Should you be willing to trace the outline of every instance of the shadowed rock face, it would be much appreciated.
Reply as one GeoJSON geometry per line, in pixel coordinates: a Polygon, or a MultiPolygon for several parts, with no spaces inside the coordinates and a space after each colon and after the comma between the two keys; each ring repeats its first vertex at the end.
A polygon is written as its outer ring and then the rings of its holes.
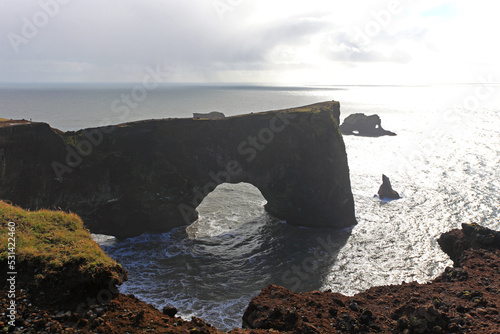
{"type": "Polygon", "coordinates": [[[91,231],[123,237],[138,235],[146,231],[166,231],[174,227],[188,224],[197,219],[196,207],[218,184],[246,182],[255,185],[267,200],[266,210],[271,214],[292,224],[301,226],[342,228],[355,224],[354,208],[344,143],[338,129],[339,103],[332,101],[299,108],[232,117],[216,120],[174,119],[144,121],[64,133],[54,129],[43,123],[31,123],[0,127],[0,197],[26,208],[57,207],[80,214],[91,231]]]}
{"type": "Polygon", "coordinates": [[[479,249],[500,249],[500,232],[498,231],[492,230],[474,223],[470,224],[462,223],[462,230],[454,230],[442,234],[438,240],[438,242],[442,250],[449,255],[454,262],[455,266],[459,266],[462,255],[465,251],[472,248],[479,249]]]}
{"type": "Polygon", "coordinates": [[[387,135],[394,136],[397,134],[390,131],[384,130],[381,125],[381,118],[377,115],[372,115],[368,116],[364,114],[360,113],[355,113],[357,114],[352,114],[347,117],[346,118],[340,127],[340,129],[343,135],[354,135],[372,137],[377,137],[387,135]]]}

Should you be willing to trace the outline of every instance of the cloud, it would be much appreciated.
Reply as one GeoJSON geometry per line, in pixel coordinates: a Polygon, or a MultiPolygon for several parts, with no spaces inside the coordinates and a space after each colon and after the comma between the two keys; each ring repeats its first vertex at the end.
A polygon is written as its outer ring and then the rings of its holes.
{"type": "MultiPolygon", "coordinates": [[[[166,67],[175,68],[184,67],[189,70],[196,71],[239,68],[243,70],[261,69],[269,65],[269,54],[277,47],[284,45],[302,45],[307,43],[307,39],[330,24],[321,18],[297,16],[265,23],[240,25],[229,22],[221,22],[212,8],[198,1],[190,2],[157,2],[155,6],[140,6],[130,2],[120,6],[112,1],[100,6],[78,3],[72,3],[61,9],[60,14],[31,41],[26,45],[21,45],[19,54],[2,54],[4,60],[15,60],[32,73],[36,70],[33,65],[47,59],[46,70],[59,62],[63,68],[67,63],[85,63],[87,68],[100,69],[104,67],[121,69],[134,68],[139,64],[162,64],[166,67]]],[[[32,8],[32,12],[41,9],[32,8]]]]}
{"type": "Polygon", "coordinates": [[[10,32],[21,35],[27,20],[33,23],[36,14],[44,11],[41,6],[63,0],[41,0],[37,2],[21,0],[0,2],[0,79],[6,81],[141,81],[146,66],[160,65],[172,74],[172,81],[195,80],[233,80],[254,81],[267,77],[272,78],[300,77],[298,73],[310,79],[315,75],[323,79],[325,72],[359,77],[359,73],[354,74],[357,64],[376,66],[382,63],[393,66],[396,72],[404,65],[407,73],[419,73],[429,61],[435,62],[438,69],[468,64],[473,60],[484,68],[495,65],[499,52],[487,31],[499,26],[492,11],[480,10],[465,1],[458,0],[451,6],[448,0],[400,2],[400,10],[383,20],[379,16],[389,10],[388,2],[360,0],[350,3],[322,0],[299,2],[248,0],[234,1],[216,0],[229,6],[222,18],[213,5],[215,1],[197,0],[184,1],[170,0],[152,0],[140,3],[132,0],[112,0],[101,2],[96,0],[70,1],[60,7],[26,44],[19,45],[18,53],[14,52],[7,37],[10,32]]]}
{"type": "Polygon", "coordinates": [[[458,12],[456,8],[453,4],[442,4],[444,5],[437,6],[423,12],[420,15],[424,17],[452,17],[457,16],[458,12]]]}

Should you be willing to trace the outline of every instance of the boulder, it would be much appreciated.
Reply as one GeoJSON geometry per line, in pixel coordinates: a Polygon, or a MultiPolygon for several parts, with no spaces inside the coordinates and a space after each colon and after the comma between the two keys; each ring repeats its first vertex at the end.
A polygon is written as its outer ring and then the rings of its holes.
{"type": "Polygon", "coordinates": [[[438,240],[438,243],[443,251],[449,255],[454,262],[455,266],[459,265],[462,256],[465,251],[469,249],[500,249],[500,232],[498,231],[492,230],[475,223],[468,224],[466,223],[462,223],[462,230],[453,230],[442,234],[438,240]]]}
{"type": "Polygon", "coordinates": [[[397,192],[393,190],[389,179],[386,175],[382,175],[382,180],[383,182],[378,191],[378,196],[379,194],[380,199],[397,199],[401,198],[397,192]]]}
{"type": "Polygon", "coordinates": [[[355,113],[357,114],[352,114],[346,117],[340,128],[342,135],[352,135],[372,137],[377,137],[386,135],[393,136],[397,135],[393,132],[389,131],[383,129],[381,125],[381,118],[377,115],[367,115],[360,113],[355,113]]]}

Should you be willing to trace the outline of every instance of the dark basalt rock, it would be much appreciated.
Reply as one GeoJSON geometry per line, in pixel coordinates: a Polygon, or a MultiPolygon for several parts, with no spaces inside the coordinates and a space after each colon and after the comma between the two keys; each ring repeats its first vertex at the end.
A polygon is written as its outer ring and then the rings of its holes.
{"type": "Polygon", "coordinates": [[[345,118],[344,122],[340,125],[340,129],[343,135],[352,135],[372,137],[377,137],[387,135],[395,137],[396,133],[389,131],[383,129],[381,125],[381,118],[377,115],[372,115],[368,116],[364,114],[360,113],[355,113],[357,114],[352,114],[345,118]]]}
{"type": "Polygon", "coordinates": [[[267,200],[266,209],[270,214],[291,224],[312,227],[344,228],[356,223],[344,142],[338,128],[340,109],[338,102],[333,101],[292,109],[257,113],[214,120],[178,119],[151,120],[63,133],[43,123],[24,123],[0,126],[0,198],[11,200],[14,204],[31,209],[56,207],[78,213],[92,232],[124,237],[138,235],[148,231],[159,232],[190,223],[197,219],[196,207],[218,184],[246,182],[255,185],[267,200]]]}
{"type": "Polygon", "coordinates": [[[380,199],[399,199],[401,198],[397,192],[393,190],[390,181],[388,177],[384,175],[382,175],[382,180],[383,182],[378,191],[378,196],[379,194],[380,199]]]}
{"type": "Polygon", "coordinates": [[[329,291],[295,293],[283,287],[270,284],[251,300],[243,316],[243,327],[255,330],[265,329],[285,332],[289,334],[316,333],[326,334],[335,333],[497,333],[499,328],[500,283],[500,253],[499,232],[488,229],[475,224],[463,224],[462,229],[444,233],[439,240],[440,247],[452,257],[457,259],[454,268],[446,268],[445,272],[430,282],[422,284],[414,282],[374,287],[353,296],[347,296],[329,291]]]}
{"type": "Polygon", "coordinates": [[[442,234],[438,240],[439,245],[444,252],[449,255],[456,265],[460,264],[461,255],[467,250],[472,248],[477,249],[500,249],[500,232],[492,230],[474,223],[470,224],[462,223],[462,230],[454,230],[442,234]]]}

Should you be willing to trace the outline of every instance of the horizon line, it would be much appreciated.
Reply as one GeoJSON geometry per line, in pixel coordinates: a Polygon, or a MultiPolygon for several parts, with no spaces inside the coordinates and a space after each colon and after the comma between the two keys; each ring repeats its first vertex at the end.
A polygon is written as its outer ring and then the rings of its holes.
{"type": "MultiPolygon", "coordinates": [[[[431,86],[462,85],[500,85],[500,82],[452,82],[430,83],[389,83],[373,84],[369,83],[349,84],[344,84],[311,83],[294,83],[296,84],[261,82],[160,82],[158,86],[170,86],[175,85],[184,86],[245,86],[268,87],[361,87],[408,87],[431,86]]],[[[4,82],[0,81],[0,86],[13,85],[138,85],[142,84],[141,82],[109,81],[104,82],[94,81],[88,81],[84,82],[76,81],[56,81],[58,82],[49,81],[4,82]]]]}

